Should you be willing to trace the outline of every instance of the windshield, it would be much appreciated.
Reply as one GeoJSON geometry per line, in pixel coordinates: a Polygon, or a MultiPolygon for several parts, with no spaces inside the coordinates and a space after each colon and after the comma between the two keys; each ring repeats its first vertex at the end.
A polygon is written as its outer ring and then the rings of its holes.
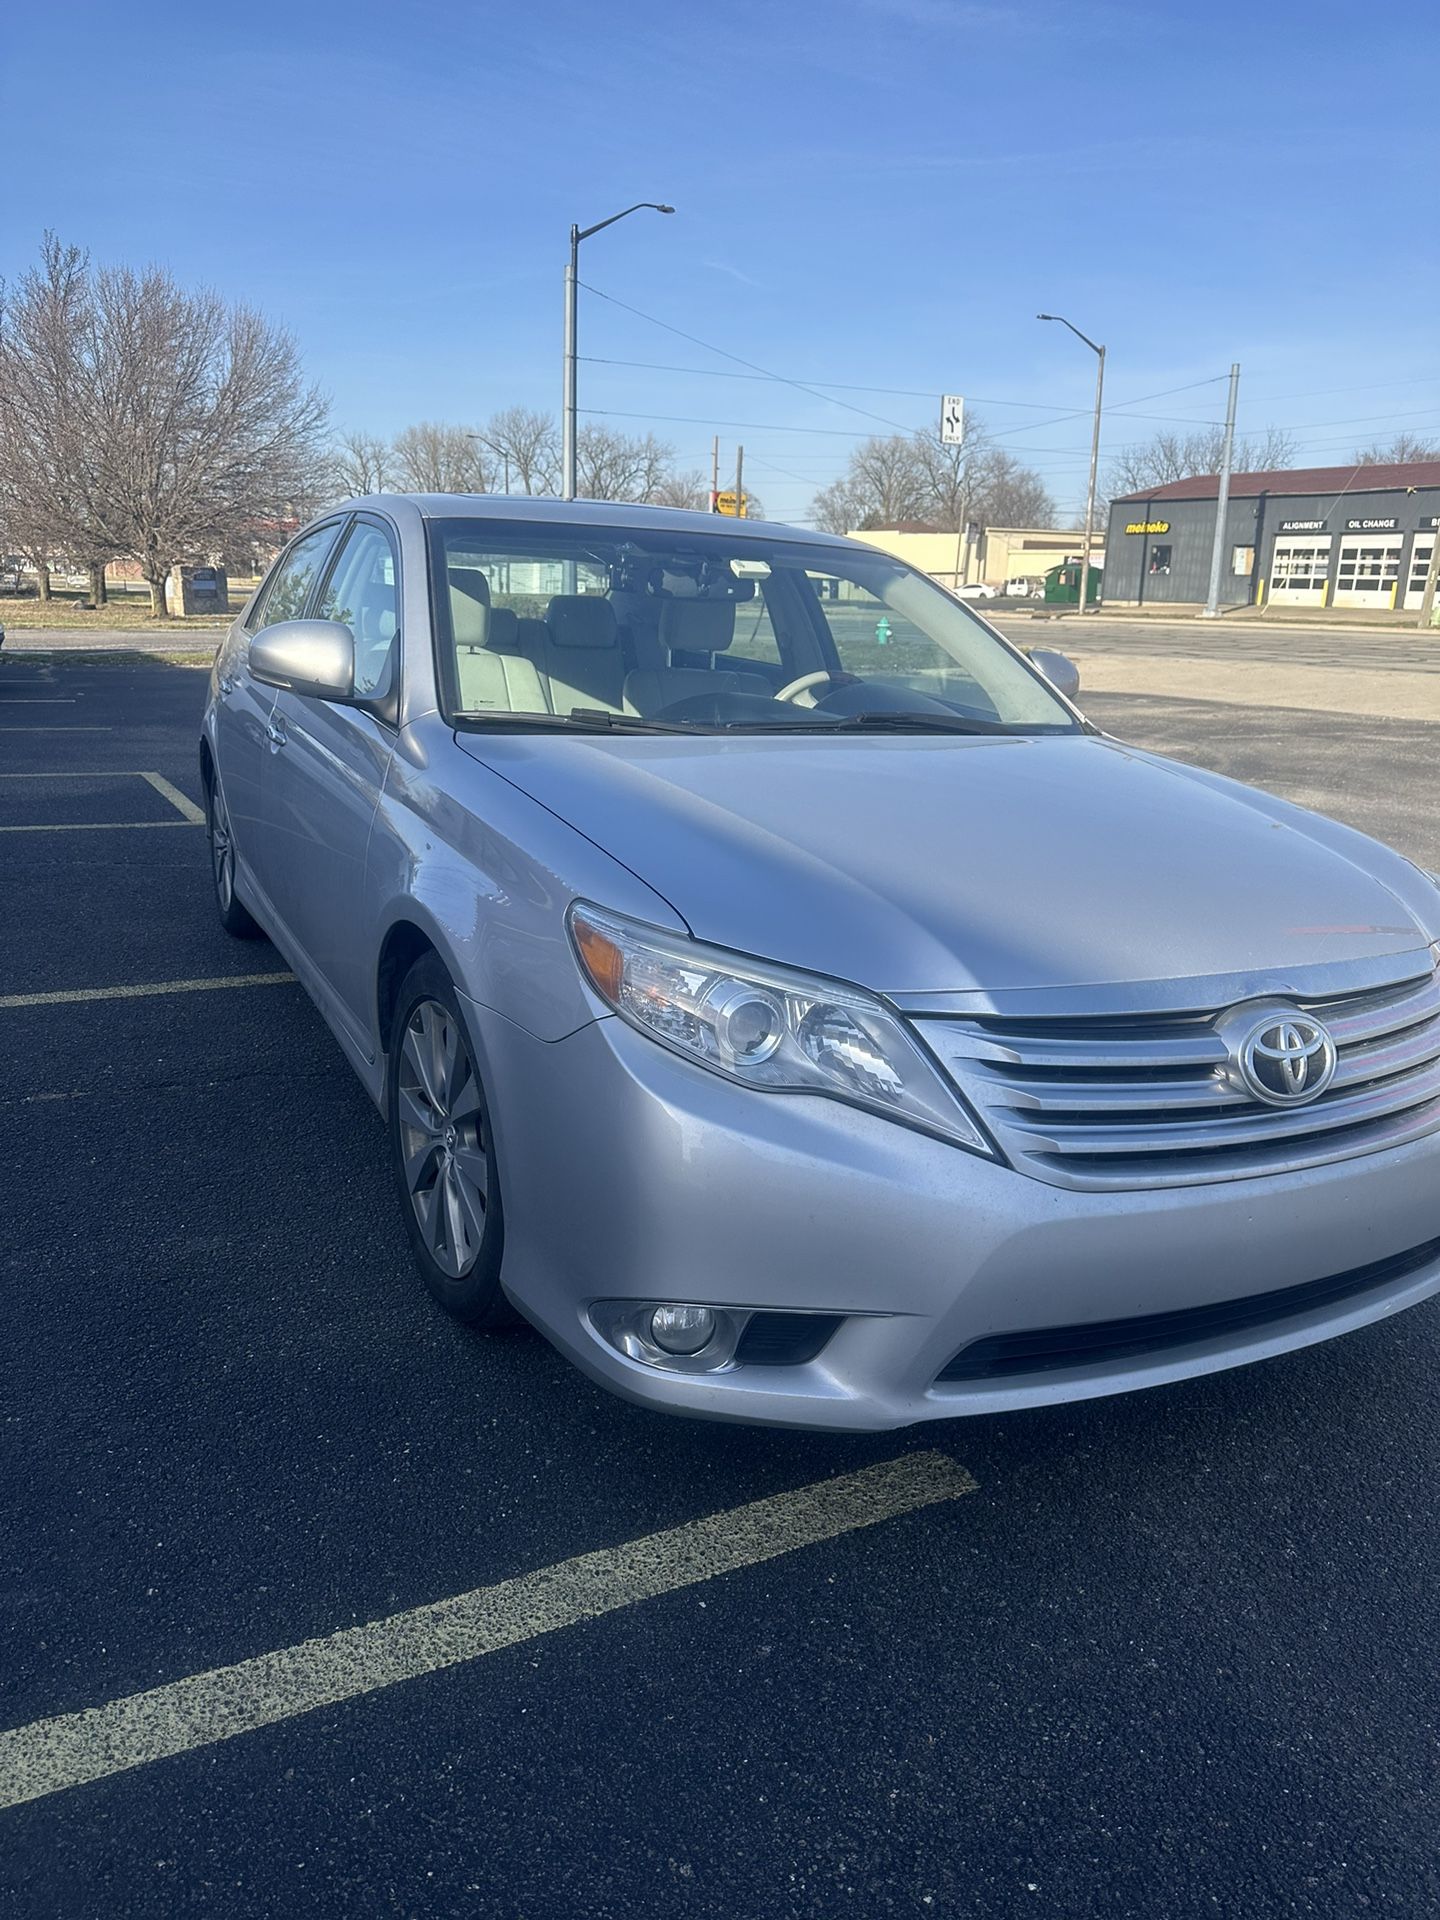
{"type": "Polygon", "coordinates": [[[972,614],[922,574],[881,553],[721,530],[675,534],[638,528],[597,529],[458,519],[432,522],[431,545],[439,663],[446,716],[457,725],[562,727],[647,731],[869,730],[986,733],[1071,732],[1080,724],[1047,685],[972,614]]]}

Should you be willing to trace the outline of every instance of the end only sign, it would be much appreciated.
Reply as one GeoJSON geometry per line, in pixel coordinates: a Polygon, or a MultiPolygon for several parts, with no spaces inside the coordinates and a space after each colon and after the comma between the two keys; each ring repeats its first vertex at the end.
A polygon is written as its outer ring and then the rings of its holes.
{"type": "Polygon", "coordinates": [[[944,395],[941,400],[940,417],[940,437],[942,444],[959,446],[963,443],[964,400],[961,395],[944,395]]]}

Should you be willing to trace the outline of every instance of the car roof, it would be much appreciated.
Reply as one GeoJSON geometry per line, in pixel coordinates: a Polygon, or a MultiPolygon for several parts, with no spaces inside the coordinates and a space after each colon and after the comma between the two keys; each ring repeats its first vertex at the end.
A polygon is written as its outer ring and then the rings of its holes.
{"type": "Polygon", "coordinates": [[[404,503],[425,518],[459,518],[613,529],[650,530],[691,535],[723,533],[741,538],[783,539],[820,548],[850,547],[873,553],[866,543],[847,540],[844,536],[762,520],[736,519],[711,513],[628,502],[579,500],[565,501],[550,497],[449,493],[387,493],[353,498],[345,502],[342,510],[385,509],[404,503]]]}

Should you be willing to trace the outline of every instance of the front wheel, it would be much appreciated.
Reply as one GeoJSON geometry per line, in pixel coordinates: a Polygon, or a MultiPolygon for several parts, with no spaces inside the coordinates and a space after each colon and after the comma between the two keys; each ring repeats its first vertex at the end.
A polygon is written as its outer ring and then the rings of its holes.
{"type": "Polygon", "coordinates": [[[388,1117],[393,1162],[414,1257],[430,1294],[454,1317],[473,1327],[491,1329],[515,1324],[518,1317],[501,1289],[499,1277],[504,1235],[499,1186],[488,1105],[452,983],[437,957],[428,954],[409,971],[400,991],[390,1037],[388,1117]]]}
{"type": "Polygon", "coordinates": [[[235,893],[235,850],[230,820],[217,774],[212,772],[205,789],[207,825],[213,886],[218,917],[226,932],[237,938],[250,939],[261,937],[262,930],[235,893]]]}

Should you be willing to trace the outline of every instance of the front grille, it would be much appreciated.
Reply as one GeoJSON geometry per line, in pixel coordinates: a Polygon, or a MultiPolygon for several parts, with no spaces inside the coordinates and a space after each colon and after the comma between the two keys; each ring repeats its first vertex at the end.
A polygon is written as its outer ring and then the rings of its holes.
{"type": "Polygon", "coordinates": [[[981,1381],[1054,1373],[1172,1351],[1220,1337],[1273,1325],[1325,1306],[1337,1306],[1417,1272],[1440,1259],[1440,1238],[1368,1265],[1278,1291],[1184,1309],[1113,1320],[1020,1331],[985,1337],[962,1348],[937,1376],[937,1383],[981,1381]]]}
{"type": "Polygon", "coordinates": [[[1328,1090],[1313,1103],[1285,1110],[1256,1101],[1230,1073],[1229,1051],[1216,1026],[1228,1007],[1180,1014],[1013,1020],[989,1016],[960,1019],[918,1018],[915,1025],[1015,1167],[1059,1186],[1103,1190],[1182,1185],[1288,1171],[1404,1143],[1440,1128],[1440,975],[1430,971],[1375,989],[1318,999],[1257,996],[1294,1006],[1323,1020],[1337,1045],[1338,1066],[1328,1090]]]}

